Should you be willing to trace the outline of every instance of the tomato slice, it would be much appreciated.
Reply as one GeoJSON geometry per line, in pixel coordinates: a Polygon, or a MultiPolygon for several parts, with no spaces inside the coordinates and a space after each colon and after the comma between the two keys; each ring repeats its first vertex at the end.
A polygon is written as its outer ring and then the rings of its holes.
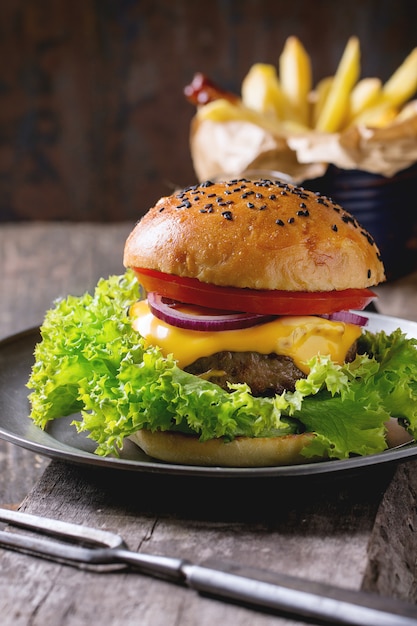
{"type": "Polygon", "coordinates": [[[333,313],[337,311],[353,309],[361,310],[377,297],[375,293],[368,289],[348,289],[340,291],[318,292],[295,292],[264,290],[258,290],[219,286],[201,282],[194,278],[180,277],[145,268],[133,268],[141,284],[147,292],[154,291],[164,296],[184,303],[239,312],[279,315],[305,315],[333,313]]]}

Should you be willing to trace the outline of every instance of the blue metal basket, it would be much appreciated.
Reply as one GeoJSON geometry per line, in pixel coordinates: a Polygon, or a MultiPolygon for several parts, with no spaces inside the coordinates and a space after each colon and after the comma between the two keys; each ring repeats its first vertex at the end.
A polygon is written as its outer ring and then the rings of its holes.
{"type": "Polygon", "coordinates": [[[413,272],[417,267],[417,164],[414,165],[390,178],[358,170],[344,170],[331,165],[323,177],[307,180],[301,184],[306,188],[330,196],[354,216],[358,221],[374,238],[380,250],[388,279],[392,280],[413,272]]]}

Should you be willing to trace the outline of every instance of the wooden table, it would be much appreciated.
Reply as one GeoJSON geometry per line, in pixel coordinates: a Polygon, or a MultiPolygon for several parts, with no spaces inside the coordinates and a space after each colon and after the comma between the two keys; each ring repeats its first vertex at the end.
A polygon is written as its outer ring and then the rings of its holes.
{"type": "MultiPolygon", "coordinates": [[[[349,588],[373,590],[386,595],[417,601],[417,576],[415,561],[417,550],[417,461],[332,479],[301,480],[205,478],[165,476],[82,467],[47,459],[3,441],[0,445],[0,505],[94,526],[120,532],[132,549],[185,557],[197,562],[212,556],[330,582],[349,588]]],[[[195,592],[134,573],[92,573],[0,549],[0,619],[2,625],[78,625],[82,624],[159,626],[225,624],[258,626],[299,623],[199,596],[195,592]]],[[[32,223],[0,226],[0,337],[40,324],[45,311],[55,298],[68,293],[79,294],[94,287],[98,277],[122,272],[121,258],[124,241],[133,224],[105,224],[32,223]]],[[[378,289],[380,312],[417,320],[417,273],[378,289]]]]}

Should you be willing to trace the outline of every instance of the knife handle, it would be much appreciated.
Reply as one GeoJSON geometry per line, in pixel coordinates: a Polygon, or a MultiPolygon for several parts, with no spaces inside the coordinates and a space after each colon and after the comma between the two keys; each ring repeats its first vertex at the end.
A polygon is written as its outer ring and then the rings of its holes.
{"type": "Polygon", "coordinates": [[[243,566],[214,561],[209,561],[201,565],[184,563],[183,571],[187,585],[203,594],[230,600],[257,608],[267,609],[272,612],[318,620],[331,623],[355,626],[417,626],[417,608],[412,604],[396,599],[383,597],[376,594],[340,588],[323,583],[310,581],[300,578],[243,566]]]}

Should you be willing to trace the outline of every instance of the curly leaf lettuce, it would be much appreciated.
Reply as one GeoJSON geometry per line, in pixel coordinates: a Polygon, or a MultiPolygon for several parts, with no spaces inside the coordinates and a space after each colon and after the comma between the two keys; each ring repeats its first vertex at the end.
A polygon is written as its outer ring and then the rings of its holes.
{"type": "Polygon", "coordinates": [[[417,431],[417,353],[415,340],[406,339],[399,329],[390,335],[364,333],[362,353],[351,363],[339,367],[326,357],[315,357],[310,363],[310,376],[297,382],[295,392],[285,392],[272,398],[254,398],[245,384],[232,385],[228,393],[208,380],[203,380],[178,368],[172,356],[165,358],[157,348],[145,349],[143,341],[136,331],[132,330],[127,309],[141,296],[139,284],[130,270],[124,275],[100,280],[94,293],[60,300],[46,314],[41,330],[42,341],[35,347],[35,361],[28,384],[30,390],[31,418],[43,429],[50,420],[81,412],[73,423],[80,432],[85,431],[97,444],[97,455],[118,454],[125,438],[142,428],[153,430],[173,430],[197,434],[202,441],[219,436],[229,440],[241,435],[255,437],[311,431],[317,435],[303,453],[309,457],[324,454],[331,458],[345,458],[352,454],[366,455],[386,449],[384,422],[391,416],[405,419],[412,432],[417,431]]]}

